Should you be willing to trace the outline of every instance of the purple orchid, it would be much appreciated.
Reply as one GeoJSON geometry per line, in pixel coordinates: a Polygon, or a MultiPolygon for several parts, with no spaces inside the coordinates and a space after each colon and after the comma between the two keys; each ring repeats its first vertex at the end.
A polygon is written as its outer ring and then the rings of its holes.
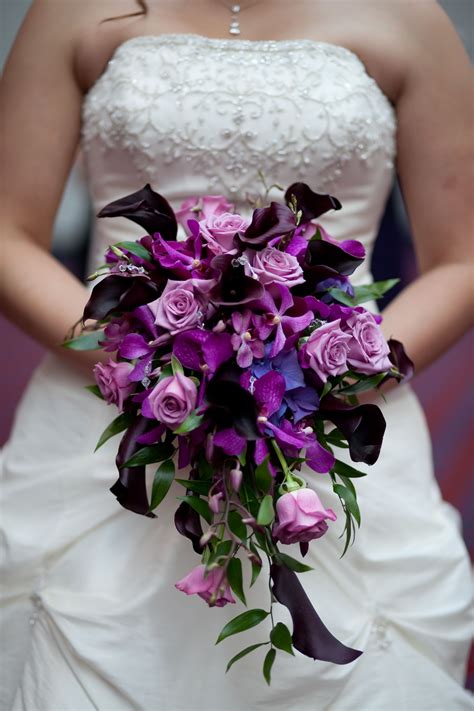
{"type": "Polygon", "coordinates": [[[237,353],[236,361],[241,368],[246,368],[250,366],[254,358],[262,358],[264,354],[264,343],[253,334],[253,316],[250,309],[245,309],[242,313],[237,311],[232,313],[231,320],[234,333],[231,338],[232,347],[237,353]]]}
{"type": "Polygon", "coordinates": [[[215,333],[199,329],[192,329],[176,335],[173,345],[173,352],[183,366],[196,371],[208,372],[212,374],[216,372],[220,365],[231,358],[233,354],[230,334],[226,333],[215,333]]]}
{"type": "Polygon", "coordinates": [[[265,292],[264,296],[252,303],[252,307],[264,313],[255,317],[256,331],[258,336],[262,341],[266,341],[274,331],[274,340],[269,356],[274,357],[283,350],[288,336],[301,333],[307,328],[314,318],[313,313],[308,310],[300,313],[300,309],[296,309],[297,313],[294,313],[295,302],[288,288],[281,284],[272,284],[265,292]]]}

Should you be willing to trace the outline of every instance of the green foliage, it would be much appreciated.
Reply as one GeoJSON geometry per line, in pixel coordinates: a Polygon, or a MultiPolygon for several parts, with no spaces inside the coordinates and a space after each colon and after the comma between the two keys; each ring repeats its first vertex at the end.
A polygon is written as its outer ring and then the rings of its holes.
{"type": "Polygon", "coordinates": [[[276,650],[272,648],[268,652],[265,657],[263,667],[263,674],[266,681],[269,686],[271,683],[271,672],[273,664],[275,660],[276,654],[276,650]]]}
{"type": "Polygon", "coordinates": [[[260,504],[257,517],[257,521],[258,525],[265,526],[271,524],[275,517],[275,513],[273,503],[273,497],[268,494],[262,500],[260,504]]]}
{"type": "Polygon", "coordinates": [[[152,258],[149,252],[144,246],[137,242],[133,241],[124,241],[116,244],[114,246],[120,248],[118,249],[126,250],[131,253],[148,261],[152,258]]]}
{"type": "Polygon", "coordinates": [[[269,614],[269,612],[262,609],[252,609],[241,614],[234,618],[225,625],[218,637],[216,643],[217,644],[226,638],[237,633],[239,633],[249,629],[257,625],[265,619],[269,614]]]}
{"type": "Polygon", "coordinates": [[[136,467],[158,462],[168,459],[173,455],[174,451],[172,444],[163,442],[158,444],[144,447],[134,454],[122,467],[136,467]]]}
{"type": "Polygon", "coordinates": [[[247,529],[246,525],[242,521],[242,516],[236,511],[234,510],[229,513],[228,518],[228,524],[231,531],[236,536],[241,540],[245,542],[247,538],[247,529]]]}
{"type": "Polygon", "coordinates": [[[271,643],[277,648],[288,653],[289,654],[294,656],[291,633],[285,624],[279,622],[272,630],[270,636],[271,643]]]}
{"type": "Polygon", "coordinates": [[[197,496],[186,496],[184,497],[178,497],[179,500],[184,501],[190,505],[201,517],[205,519],[207,523],[211,524],[212,519],[212,515],[207,502],[197,496]]]}
{"type": "Polygon", "coordinates": [[[175,434],[184,434],[192,431],[196,429],[201,423],[203,419],[203,416],[198,414],[195,412],[189,415],[180,426],[173,430],[175,434]]]}
{"type": "Polygon", "coordinates": [[[289,568],[295,572],[301,573],[306,572],[313,570],[311,567],[304,564],[290,556],[279,551],[278,552],[277,557],[279,561],[289,568]]]}
{"type": "Polygon", "coordinates": [[[78,351],[91,350],[97,350],[101,348],[99,341],[104,341],[104,330],[98,330],[96,331],[86,332],[75,338],[63,342],[62,346],[69,349],[78,351]]]}
{"type": "Polygon", "coordinates": [[[234,663],[238,661],[251,652],[260,647],[269,644],[268,641],[264,643],[260,643],[254,644],[246,648],[234,656],[229,662],[226,669],[227,673],[234,663]]]}
{"type": "Polygon", "coordinates": [[[343,477],[354,478],[358,478],[366,476],[366,473],[358,470],[351,466],[341,461],[336,459],[333,469],[337,474],[343,477]]]}
{"type": "Polygon", "coordinates": [[[383,295],[399,282],[399,279],[390,279],[382,281],[376,282],[372,284],[365,285],[354,288],[354,297],[351,297],[341,289],[334,288],[327,291],[336,300],[348,306],[355,306],[368,301],[380,299],[383,295]]]}
{"type": "Polygon", "coordinates": [[[175,466],[172,460],[165,460],[158,468],[155,474],[152,489],[150,508],[150,512],[159,505],[166,495],[173,481],[175,473],[175,466]]]}
{"type": "Polygon", "coordinates": [[[87,390],[98,397],[99,399],[104,400],[104,398],[102,394],[98,385],[94,384],[95,385],[89,385],[85,386],[86,391],[87,390]]]}
{"type": "Polygon", "coordinates": [[[133,420],[133,416],[128,413],[122,413],[111,422],[101,435],[95,448],[95,452],[107,441],[112,437],[121,432],[127,429],[131,424],[133,420]]]}
{"type": "Polygon", "coordinates": [[[240,558],[234,557],[229,562],[227,569],[227,578],[231,588],[237,597],[246,605],[246,600],[243,588],[243,583],[242,564],[240,558]]]}
{"type": "Polygon", "coordinates": [[[178,478],[174,480],[187,489],[191,491],[200,495],[207,496],[212,482],[206,481],[182,479],[178,478]]]}
{"type": "Polygon", "coordinates": [[[271,487],[273,482],[273,478],[269,468],[269,457],[267,456],[262,462],[261,464],[256,467],[255,472],[255,478],[258,489],[263,493],[268,493],[271,487]]]}

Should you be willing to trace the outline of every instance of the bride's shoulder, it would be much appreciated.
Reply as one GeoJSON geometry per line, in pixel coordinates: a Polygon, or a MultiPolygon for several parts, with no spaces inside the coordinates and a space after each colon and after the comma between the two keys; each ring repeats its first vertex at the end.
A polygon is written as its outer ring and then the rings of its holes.
{"type": "Polygon", "coordinates": [[[360,0],[347,4],[348,41],[352,41],[355,50],[363,59],[369,71],[395,105],[409,86],[422,82],[426,85],[433,81],[442,81],[443,66],[458,67],[463,73],[469,64],[463,45],[450,19],[436,0],[392,0],[388,2],[374,3],[370,0],[360,0]]]}

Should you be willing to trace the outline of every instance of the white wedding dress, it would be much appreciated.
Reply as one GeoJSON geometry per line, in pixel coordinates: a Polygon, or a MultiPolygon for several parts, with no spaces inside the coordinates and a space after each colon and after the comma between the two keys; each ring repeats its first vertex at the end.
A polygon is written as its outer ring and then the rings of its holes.
{"type": "MultiPolygon", "coordinates": [[[[380,403],[388,424],[380,459],[358,483],[362,522],[355,544],[341,561],[343,516],[313,545],[306,559],[315,569],[299,577],[326,626],[344,643],[364,651],[360,659],[344,667],[279,653],[269,689],[262,678],[260,649],[224,673],[227,661],[240,649],[268,635],[262,626],[213,646],[221,627],[244,608],[239,604],[210,610],[201,599],[187,597],[173,587],[198,561],[187,540],[177,534],[172,520],[182,488],[172,489],[153,520],[123,510],[109,491],[117,476],[114,461],[118,437],[93,454],[97,438],[116,413],[84,389],[87,381],[57,358],[49,355],[35,372],[18,410],[12,436],[3,453],[3,560],[6,565],[2,595],[2,709],[34,711],[71,711],[143,709],[149,711],[238,711],[264,709],[380,711],[473,709],[471,696],[462,686],[470,634],[470,571],[456,511],[442,501],[433,473],[429,436],[421,408],[409,385],[402,386],[380,403]]],[[[397,122],[393,107],[355,54],[340,46],[314,41],[253,42],[209,39],[192,35],[137,37],[122,44],[83,102],[83,146],[95,210],[149,183],[177,206],[189,195],[224,194],[242,208],[246,197],[263,193],[258,171],[283,187],[302,179],[318,192],[329,192],[339,198],[344,209],[320,219],[334,237],[360,239],[370,254],[392,180],[397,122]]],[[[94,233],[89,266],[99,263],[107,244],[143,234],[133,223],[120,218],[98,220],[94,233]]],[[[326,475],[307,474],[326,506],[340,512],[326,475]]],[[[262,576],[248,596],[251,607],[268,607],[269,595],[262,576]]],[[[355,272],[356,283],[372,279],[368,265],[355,272]]]]}

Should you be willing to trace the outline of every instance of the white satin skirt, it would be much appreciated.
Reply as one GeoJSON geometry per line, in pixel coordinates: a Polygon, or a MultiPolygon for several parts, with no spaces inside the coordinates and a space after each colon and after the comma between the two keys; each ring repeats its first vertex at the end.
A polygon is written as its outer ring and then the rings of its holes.
{"type": "MultiPolygon", "coordinates": [[[[381,458],[357,484],[362,521],[355,543],[341,560],[343,512],[325,537],[313,542],[305,561],[314,568],[299,578],[326,626],[344,643],[365,652],[353,664],[339,666],[278,653],[269,689],[261,673],[264,652],[257,650],[225,673],[226,662],[244,646],[268,639],[266,623],[214,646],[222,625],[244,609],[240,603],[210,610],[201,599],[182,595],[173,585],[200,561],[174,527],[173,516],[183,489],[173,486],[153,521],[122,509],[109,491],[117,476],[114,461],[118,437],[93,454],[97,438],[117,413],[84,389],[87,380],[50,354],[36,370],[18,409],[12,435],[3,452],[2,513],[2,553],[1,708],[28,711],[122,711],[139,708],[147,711],[342,710],[361,711],[456,711],[473,709],[472,695],[462,687],[472,628],[472,598],[469,560],[460,534],[458,513],[442,500],[433,473],[430,442],[424,416],[411,387],[402,386],[379,402],[388,423],[381,458]]],[[[341,512],[327,475],[306,474],[326,506],[341,512]]],[[[248,595],[249,606],[269,608],[269,593],[263,573],[248,595]]],[[[287,610],[276,604],[277,618],[288,622],[287,610]]]]}

